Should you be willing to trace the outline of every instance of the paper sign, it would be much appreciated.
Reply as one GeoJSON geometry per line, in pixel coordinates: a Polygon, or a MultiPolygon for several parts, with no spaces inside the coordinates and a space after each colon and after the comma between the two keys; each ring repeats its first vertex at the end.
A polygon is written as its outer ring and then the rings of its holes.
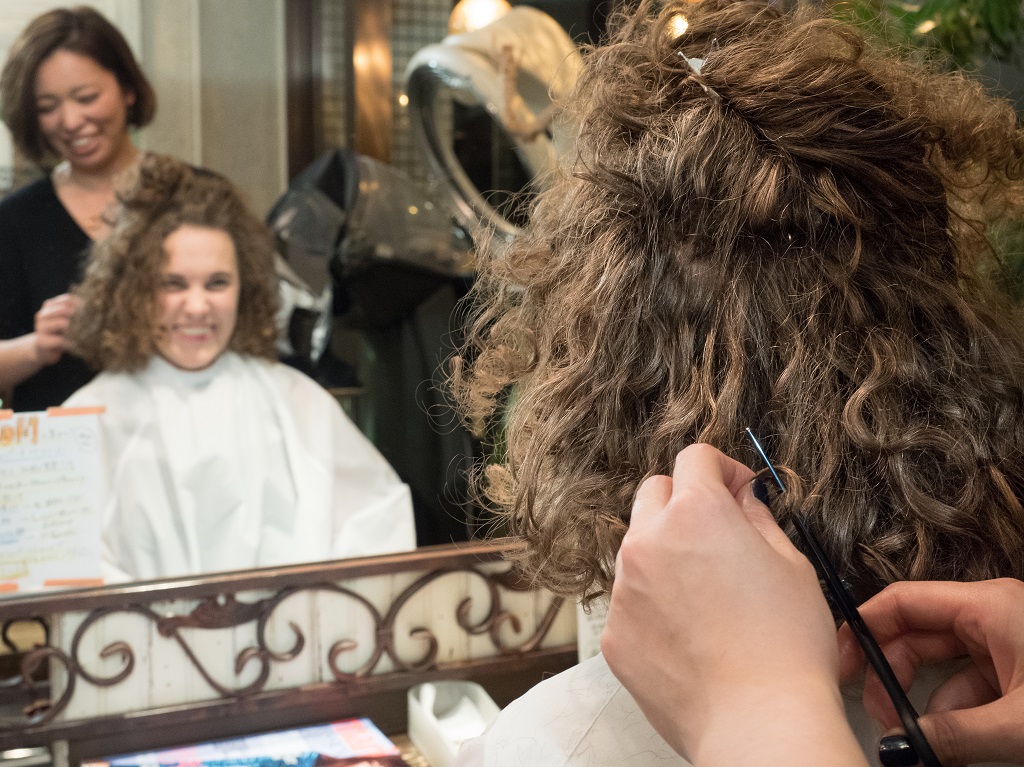
{"type": "Polygon", "coordinates": [[[54,407],[48,412],[15,413],[0,410],[0,591],[7,592],[50,586],[94,585],[100,582],[101,533],[98,416],[101,409],[64,410],[54,407]]]}

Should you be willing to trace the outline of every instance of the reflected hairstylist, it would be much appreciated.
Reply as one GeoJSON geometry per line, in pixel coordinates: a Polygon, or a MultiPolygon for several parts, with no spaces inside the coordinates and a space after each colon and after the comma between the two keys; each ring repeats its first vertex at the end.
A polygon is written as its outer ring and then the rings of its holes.
{"type": "Polygon", "coordinates": [[[19,151],[45,171],[45,176],[0,201],[0,277],[5,295],[0,303],[0,393],[13,389],[13,407],[18,410],[38,410],[58,404],[93,376],[82,360],[66,353],[66,330],[78,303],[68,289],[79,280],[89,246],[108,235],[115,198],[116,178],[140,156],[128,131],[148,124],[155,114],[155,94],[121,33],[95,9],[84,6],[50,10],[34,18],[13,44],[0,79],[3,118],[19,151]]]}

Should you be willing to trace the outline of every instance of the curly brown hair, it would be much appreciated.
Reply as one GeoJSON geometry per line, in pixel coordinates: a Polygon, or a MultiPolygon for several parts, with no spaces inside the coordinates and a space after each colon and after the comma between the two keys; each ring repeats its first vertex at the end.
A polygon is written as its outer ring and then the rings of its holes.
{"type": "Polygon", "coordinates": [[[121,88],[135,97],[128,109],[127,125],[139,127],[147,125],[154,117],[156,110],[156,95],[135,59],[127,42],[117,28],[97,11],[87,6],[59,8],[40,14],[29,23],[12,45],[0,77],[0,116],[8,127],[17,146],[32,162],[48,166],[54,158],[54,153],[40,130],[35,97],[35,77],[40,64],[57,50],[65,50],[88,57],[115,76],[121,88]]]}
{"type": "Polygon", "coordinates": [[[162,268],[166,258],[163,244],[167,236],[184,224],[223,230],[231,237],[238,261],[240,284],[238,318],[228,348],[242,354],[274,359],[275,315],[278,305],[271,236],[266,226],[250,211],[234,186],[220,175],[193,168],[170,157],[147,154],[126,184],[127,191],[118,195],[121,210],[108,238],[92,247],[84,282],[74,291],[83,301],[74,316],[70,333],[72,349],[96,369],[112,371],[135,371],[144,367],[154,353],[158,324],[158,295],[162,268]]]}
{"type": "Polygon", "coordinates": [[[1024,326],[992,279],[1000,266],[985,236],[988,222],[1021,212],[1024,141],[1012,109],[964,77],[939,73],[869,48],[858,32],[805,10],[790,15],[761,0],[706,0],[697,4],[674,2],[614,19],[609,43],[587,52],[584,72],[565,108],[578,129],[577,152],[534,206],[529,227],[504,254],[481,263],[474,325],[451,378],[462,412],[475,428],[501,421],[507,447],[480,485],[527,545],[522,565],[556,592],[593,595],[609,587],[636,486],[649,474],[670,472],[675,453],[688,444],[705,441],[755,468],[760,464],[742,432],[749,425],[791,474],[788,491],[772,509],[793,538],[792,511],[804,512],[861,598],[898,579],[1024,577],[1024,326]]]}

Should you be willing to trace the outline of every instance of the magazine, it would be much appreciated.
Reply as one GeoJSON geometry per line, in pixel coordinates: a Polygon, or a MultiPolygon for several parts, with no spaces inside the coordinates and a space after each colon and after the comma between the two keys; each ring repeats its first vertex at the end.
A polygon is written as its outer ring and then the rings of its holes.
{"type": "Polygon", "coordinates": [[[308,727],[257,734],[235,739],[195,744],[167,750],[115,756],[83,763],[83,767],[363,767],[408,767],[398,749],[369,719],[361,718],[308,727]]]}

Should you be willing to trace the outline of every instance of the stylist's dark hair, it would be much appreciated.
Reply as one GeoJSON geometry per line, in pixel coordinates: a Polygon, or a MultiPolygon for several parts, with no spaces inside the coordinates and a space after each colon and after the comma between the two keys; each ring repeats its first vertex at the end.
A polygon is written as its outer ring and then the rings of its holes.
{"type": "Polygon", "coordinates": [[[22,32],[12,46],[0,77],[0,116],[11,132],[16,146],[27,157],[41,166],[52,159],[52,151],[39,129],[34,92],[36,72],[43,61],[57,50],[65,50],[88,57],[113,74],[124,91],[134,94],[134,103],[128,108],[127,125],[141,127],[151,122],[156,110],[156,98],[153,89],[136,61],[126,40],[113,24],[95,10],[86,6],[71,8],[58,8],[35,17],[22,32]]]}
{"type": "Polygon", "coordinates": [[[993,279],[1001,268],[986,237],[987,226],[1024,210],[1024,140],[1012,108],[963,75],[940,74],[871,48],[858,32],[806,9],[790,15],[762,0],[649,3],[612,21],[609,43],[586,54],[584,71],[564,113],[578,128],[574,155],[535,203],[527,229],[501,256],[482,260],[474,295],[480,312],[452,379],[463,413],[473,426],[503,423],[505,447],[481,484],[526,546],[522,565],[544,584],[562,593],[594,594],[609,588],[635,490],[652,473],[670,474],[675,454],[688,443],[707,442],[756,469],[762,466],[743,435],[748,425],[761,437],[772,460],[790,469],[789,490],[772,508],[792,537],[792,510],[803,510],[861,598],[899,579],[971,580],[1024,574],[1024,327],[993,279]]]}

